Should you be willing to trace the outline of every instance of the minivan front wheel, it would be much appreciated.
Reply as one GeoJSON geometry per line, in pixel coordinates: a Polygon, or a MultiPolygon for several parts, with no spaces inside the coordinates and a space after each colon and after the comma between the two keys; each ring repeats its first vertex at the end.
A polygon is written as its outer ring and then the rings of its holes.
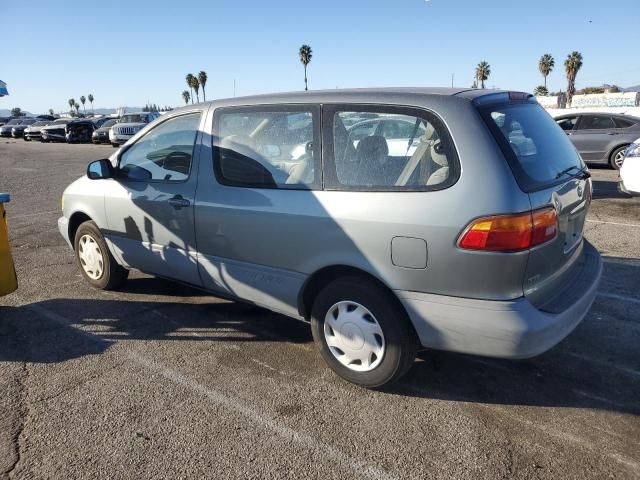
{"type": "Polygon", "coordinates": [[[116,262],[108,248],[104,239],[97,225],[92,221],[86,221],[79,226],[75,235],[74,244],[75,256],[84,277],[93,287],[106,290],[116,289],[125,281],[128,276],[128,270],[124,268],[116,262]]]}
{"type": "Polygon", "coordinates": [[[370,388],[382,387],[396,381],[408,371],[414,362],[418,345],[416,336],[404,311],[390,293],[374,282],[362,277],[354,276],[337,280],[326,286],[317,296],[313,305],[311,319],[313,336],[326,363],[341,377],[353,383],[370,388]]]}

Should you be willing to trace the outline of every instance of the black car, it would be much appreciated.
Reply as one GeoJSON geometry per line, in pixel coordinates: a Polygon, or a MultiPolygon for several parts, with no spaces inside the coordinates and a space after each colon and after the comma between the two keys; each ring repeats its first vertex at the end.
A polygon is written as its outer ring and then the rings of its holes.
{"type": "Polygon", "coordinates": [[[600,163],[609,164],[612,168],[619,169],[623,162],[626,148],[640,136],[640,118],[621,114],[595,113],[582,113],[578,114],[567,114],[554,118],[558,125],[565,131],[586,163],[600,163]]]}
{"type": "Polygon", "coordinates": [[[103,123],[101,127],[94,131],[92,137],[93,144],[110,143],[109,136],[109,131],[113,125],[115,125],[118,121],[118,119],[109,119],[104,123],[103,123]]]}
{"type": "Polygon", "coordinates": [[[26,128],[38,121],[34,118],[28,118],[23,120],[20,124],[13,127],[11,131],[11,136],[14,138],[22,138],[26,128]]]}
{"type": "Polygon", "coordinates": [[[65,128],[66,140],[69,143],[88,143],[92,141],[92,136],[93,132],[102,126],[108,119],[103,117],[104,118],[87,118],[74,120],[68,123],[65,128]]]}

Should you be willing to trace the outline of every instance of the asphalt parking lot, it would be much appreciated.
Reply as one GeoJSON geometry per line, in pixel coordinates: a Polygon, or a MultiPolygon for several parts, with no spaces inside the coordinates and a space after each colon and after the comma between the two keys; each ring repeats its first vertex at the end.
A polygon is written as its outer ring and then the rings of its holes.
{"type": "Polygon", "coordinates": [[[0,299],[0,478],[374,478],[565,479],[640,478],[640,200],[622,197],[616,190],[616,171],[593,168],[594,198],[585,235],[602,252],[605,268],[600,292],[586,320],[560,345],[538,358],[522,361],[505,361],[438,352],[424,352],[401,383],[388,392],[367,391],[339,380],[321,361],[306,325],[258,308],[229,302],[159,279],[135,273],[121,292],[97,292],[83,281],[69,249],[57,231],[61,191],[84,172],[88,161],[112,155],[111,146],[45,144],[1,139],[0,144],[0,189],[13,195],[8,208],[10,236],[20,284],[18,292],[0,299]]]}

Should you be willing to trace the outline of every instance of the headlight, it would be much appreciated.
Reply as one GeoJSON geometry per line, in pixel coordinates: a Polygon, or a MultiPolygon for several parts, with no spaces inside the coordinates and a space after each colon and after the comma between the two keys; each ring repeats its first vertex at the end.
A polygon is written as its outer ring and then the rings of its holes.
{"type": "Polygon", "coordinates": [[[632,143],[627,149],[625,153],[625,158],[636,157],[640,157],[640,143],[632,143]]]}
{"type": "Polygon", "coordinates": [[[64,211],[64,199],[65,201],[64,193],[61,197],[61,210],[64,211]]]}

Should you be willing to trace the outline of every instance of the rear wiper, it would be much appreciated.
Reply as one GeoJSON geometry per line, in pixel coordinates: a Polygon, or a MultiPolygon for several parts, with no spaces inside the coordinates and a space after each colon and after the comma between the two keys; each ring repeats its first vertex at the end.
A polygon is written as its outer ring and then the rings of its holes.
{"type": "Polygon", "coordinates": [[[557,174],[555,178],[558,179],[563,176],[566,175],[572,176],[569,174],[574,170],[578,170],[578,174],[575,176],[582,179],[586,179],[591,177],[591,176],[590,172],[586,169],[586,167],[581,168],[577,166],[572,166],[563,170],[557,174]]]}

